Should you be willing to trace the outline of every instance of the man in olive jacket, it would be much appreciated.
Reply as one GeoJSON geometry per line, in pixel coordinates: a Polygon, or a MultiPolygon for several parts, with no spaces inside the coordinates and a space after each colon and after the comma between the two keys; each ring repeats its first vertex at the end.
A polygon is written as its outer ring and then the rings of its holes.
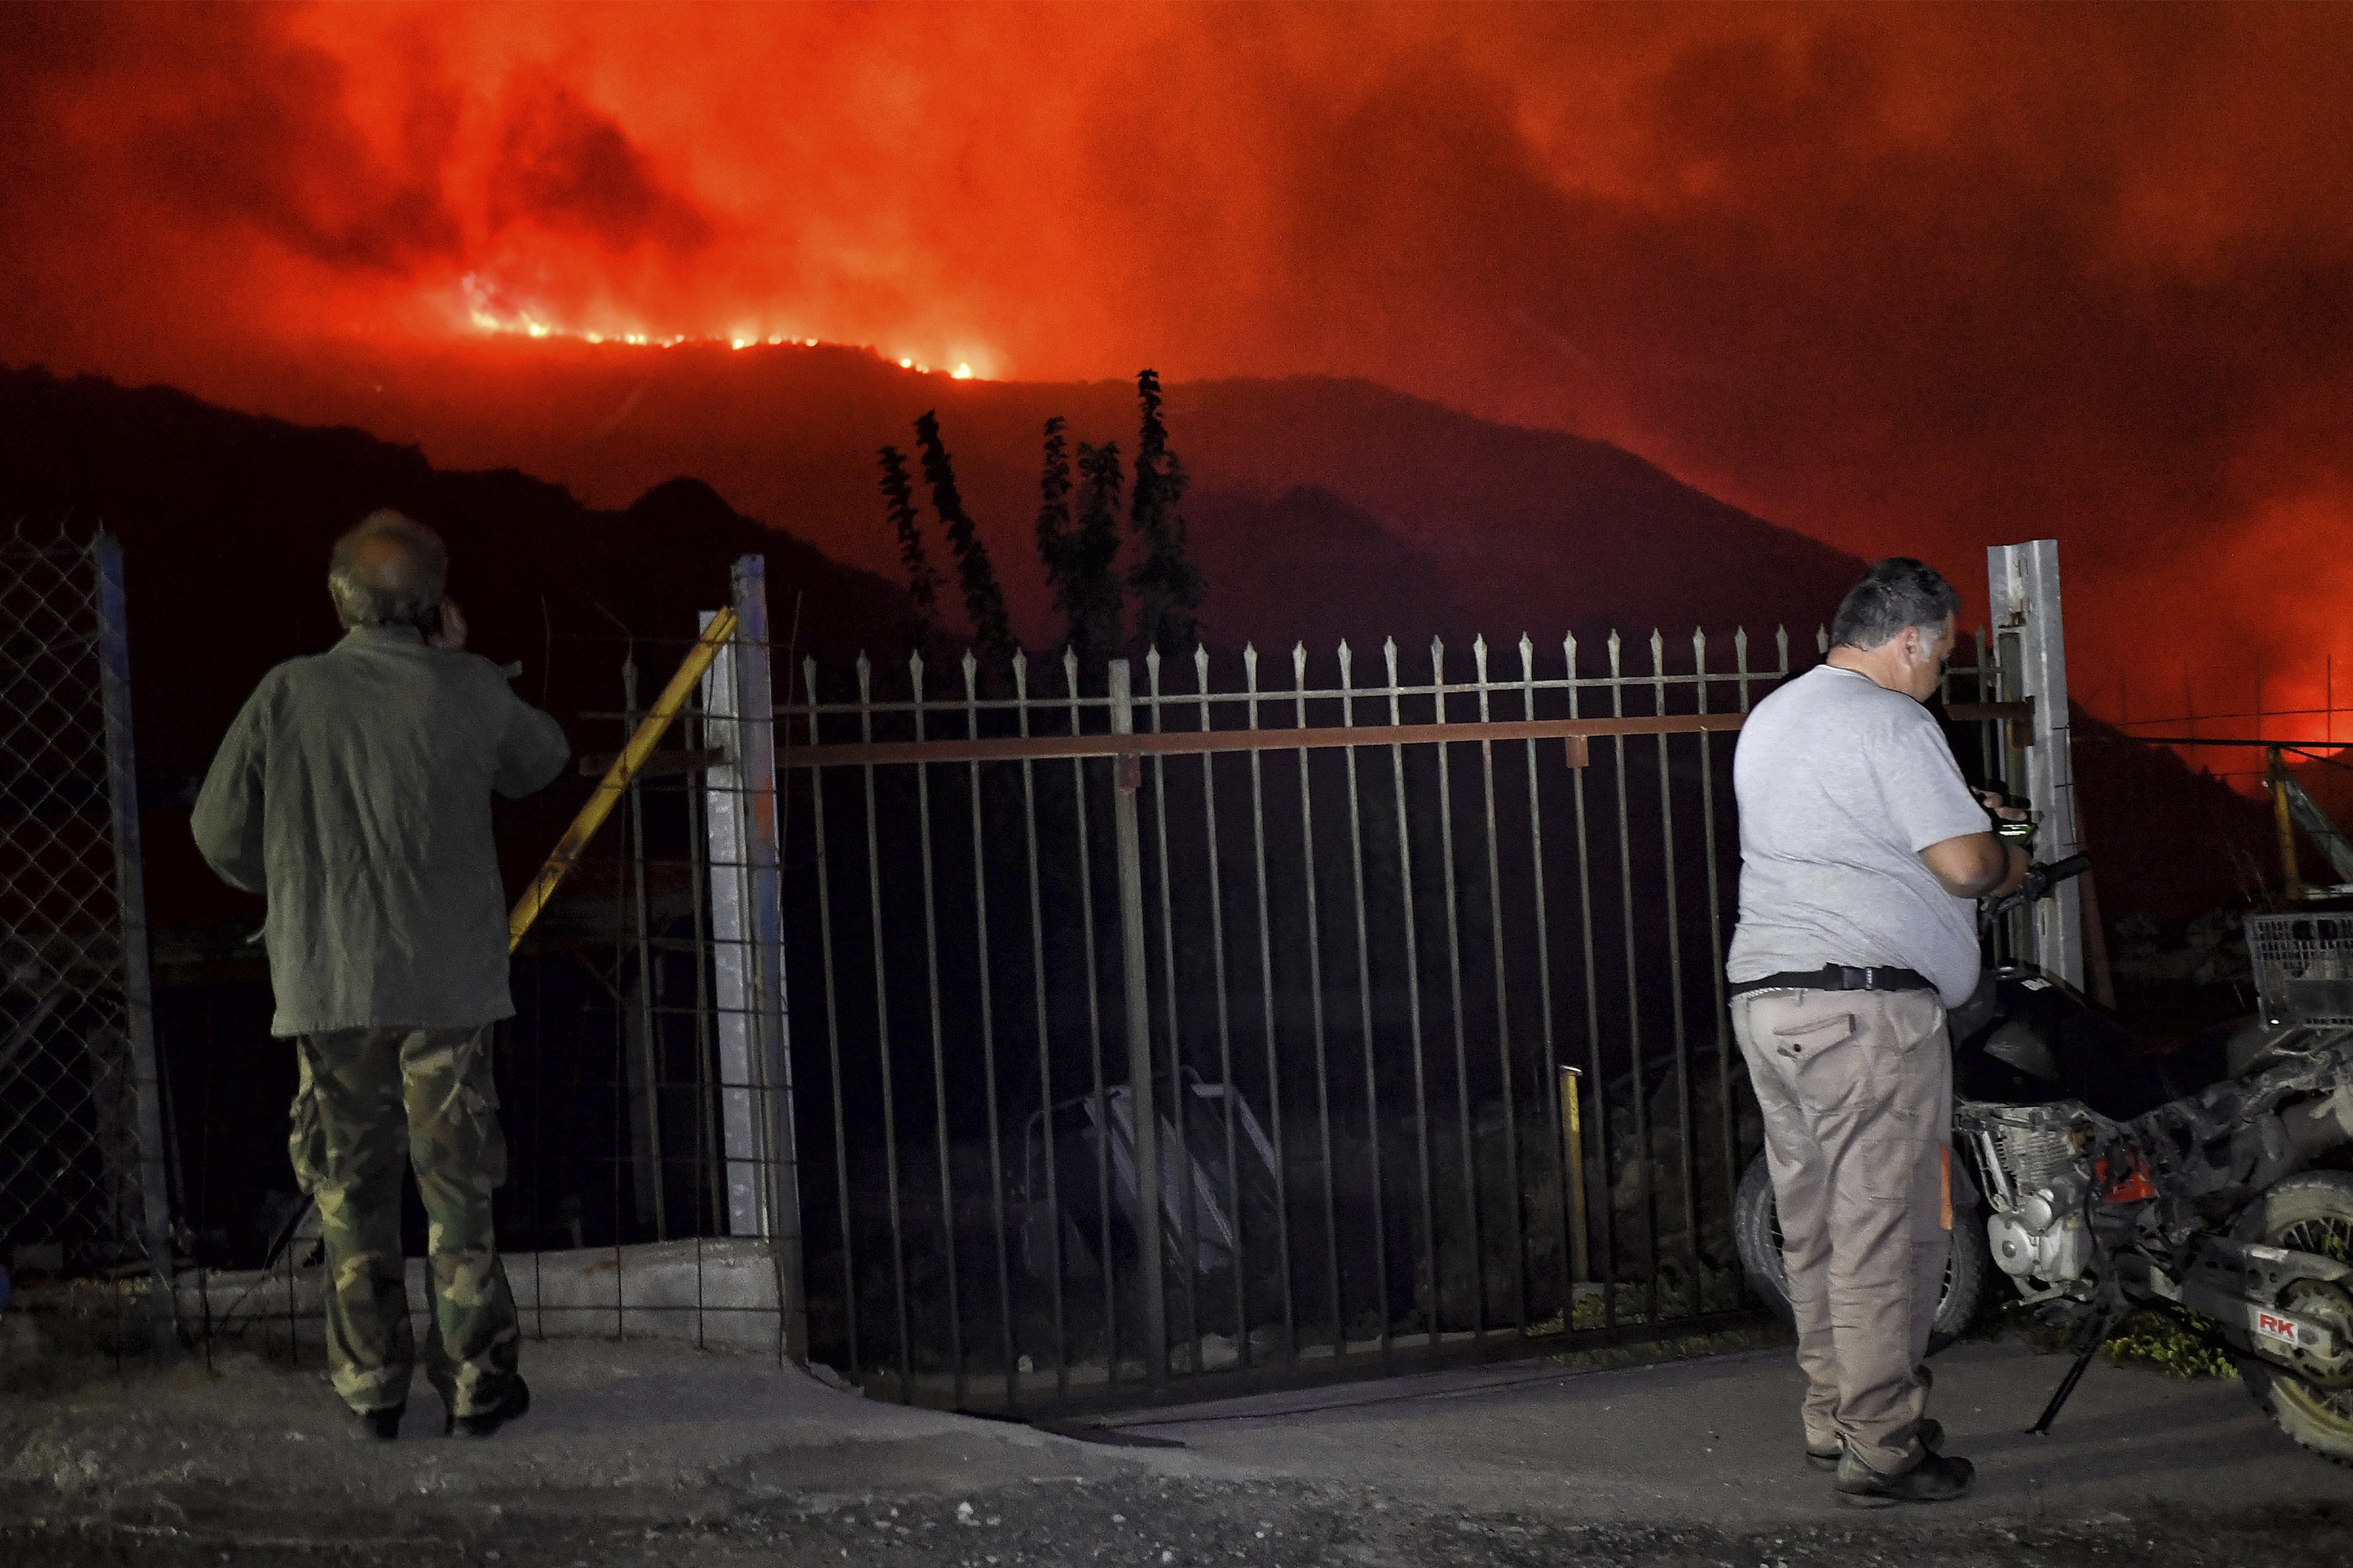
{"type": "Polygon", "coordinates": [[[347,634],[327,652],[281,663],[262,679],[221,743],[193,812],[194,837],[209,864],[230,885],[267,895],[266,937],[276,1006],[271,1033],[296,1039],[300,1077],[291,1143],[298,1177],[318,1202],[329,1269],[325,1312],[332,1376],[362,1436],[396,1437],[417,1356],[407,1315],[398,1206],[403,1156],[412,1164],[429,1222],[428,1264],[434,1306],[424,1360],[454,1435],[486,1436],[527,1409],[513,1300],[495,1247],[491,1196],[506,1174],[490,1058],[490,1025],[511,1016],[505,898],[491,837],[491,791],[514,799],[546,785],[570,752],[556,721],[514,696],[498,667],[463,649],[464,620],[443,594],[448,554],[433,531],[389,510],[369,516],[333,546],[328,587],[347,634]]]}

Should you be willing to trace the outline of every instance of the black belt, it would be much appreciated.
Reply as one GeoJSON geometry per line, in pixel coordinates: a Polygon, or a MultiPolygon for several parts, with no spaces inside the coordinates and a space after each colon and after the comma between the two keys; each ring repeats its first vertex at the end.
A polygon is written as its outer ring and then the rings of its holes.
{"type": "Polygon", "coordinates": [[[1900,991],[1936,989],[1936,983],[1910,969],[1885,967],[1861,967],[1832,964],[1812,972],[1786,972],[1732,984],[1728,994],[1734,995],[1762,990],[1900,991]]]}

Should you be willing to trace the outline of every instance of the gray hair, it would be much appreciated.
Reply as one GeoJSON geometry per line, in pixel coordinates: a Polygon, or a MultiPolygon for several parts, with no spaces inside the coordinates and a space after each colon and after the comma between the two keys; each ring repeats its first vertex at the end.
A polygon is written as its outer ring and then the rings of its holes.
{"type": "Polygon", "coordinates": [[[1957,591],[1939,574],[1915,558],[1897,557],[1876,561],[1841,602],[1831,628],[1832,645],[1866,649],[1878,648],[1913,626],[1940,633],[1947,617],[1957,615],[1961,604],[1957,591]]]}
{"type": "Polygon", "coordinates": [[[375,510],[337,540],[332,552],[328,584],[341,621],[347,627],[396,625],[427,626],[442,601],[448,556],[441,538],[431,529],[392,509],[375,510]]]}

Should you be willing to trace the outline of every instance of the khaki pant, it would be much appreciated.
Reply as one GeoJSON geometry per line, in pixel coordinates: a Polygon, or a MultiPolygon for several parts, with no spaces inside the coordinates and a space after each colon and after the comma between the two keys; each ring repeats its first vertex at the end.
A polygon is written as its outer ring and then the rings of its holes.
{"type": "Polygon", "coordinates": [[[1922,1458],[1915,1435],[1926,1391],[1915,1372],[1924,1359],[1950,1247],[1947,1154],[1952,1073],[1944,1011],[1932,991],[1895,992],[1769,991],[1736,995],[1731,1016],[1761,1108],[1799,1341],[1798,1359],[1810,1382],[1803,1414],[1808,1447],[1822,1451],[1842,1436],[1865,1464],[1883,1473],[1901,1473],[1922,1458]]]}
{"type": "Polygon", "coordinates": [[[506,1176],[506,1146],[497,1119],[488,1028],[423,1030],[388,1028],[301,1037],[290,1149],[299,1184],[317,1198],[327,1257],[326,1325],[332,1382],[348,1405],[362,1411],[404,1405],[417,1355],[408,1318],[400,1226],[400,1178],[404,1165],[413,1169],[429,1224],[427,1261],[433,1304],[425,1353],[426,1374],[454,1415],[480,1415],[501,1405],[518,1366],[518,1314],[495,1245],[491,1196],[506,1176]]]}

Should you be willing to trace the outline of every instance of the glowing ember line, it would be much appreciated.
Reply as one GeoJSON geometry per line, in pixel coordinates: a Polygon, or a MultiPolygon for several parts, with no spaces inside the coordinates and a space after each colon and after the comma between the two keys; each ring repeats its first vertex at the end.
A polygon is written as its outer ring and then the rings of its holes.
{"type": "MultiPolygon", "coordinates": [[[[536,340],[568,339],[589,344],[667,347],[695,343],[723,345],[735,352],[763,346],[824,346],[819,337],[747,330],[707,337],[568,327],[500,298],[498,289],[471,273],[461,279],[467,325],[481,334],[520,336],[536,340]]],[[[898,367],[923,374],[933,374],[930,364],[912,355],[896,356],[898,367]]],[[[982,379],[968,361],[959,361],[950,374],[956,380],[982,379]]],[[[888,361],[892,357],[870,348],[866,351],[888,361]]]]}

